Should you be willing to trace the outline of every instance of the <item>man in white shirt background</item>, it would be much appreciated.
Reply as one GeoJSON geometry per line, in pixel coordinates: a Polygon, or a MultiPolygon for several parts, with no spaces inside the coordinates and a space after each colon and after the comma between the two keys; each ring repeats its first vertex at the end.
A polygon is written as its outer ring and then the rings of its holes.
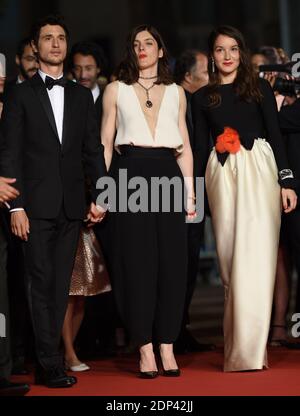
{"type": "Polygon", "coordinates": [[[77,83],[91,90],[96,108],[97,118],[99,122],[99,129],[102,116],[102,94],[98,82],[98,78],[105,68],[106,60],[102,48],[97,43],[89,41],[83,41],[73,45],[71,50],[69,59],[72,73],[77,83]]]}

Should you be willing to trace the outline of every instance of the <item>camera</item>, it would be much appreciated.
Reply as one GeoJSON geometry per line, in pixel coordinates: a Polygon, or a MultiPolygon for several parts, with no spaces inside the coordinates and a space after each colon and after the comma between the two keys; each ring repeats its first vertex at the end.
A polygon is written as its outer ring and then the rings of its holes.
{"type": "Polygon", "coordinates": [[[273,90],[278,92],[280,94],[286,96],[297,96],[300,91],[300,78],[290,80],[283,78],[283,74],[291,74],[293,66],[294,66],[295,62],[289,62],[285,64],[277,64],[263,65],[259,66],[259,70],[262,77],[265,72],[276,72],[280,75],[276,78],[273,90]]]}
{"type": "Polygon", "coordinates": [[[286,96],[297,96],[300,91],[300,79],[292,80],[288,80],[280,77],[276,77],[275,83],[273,87],[273,90],[278,92],[280,94],[286,96]]]}

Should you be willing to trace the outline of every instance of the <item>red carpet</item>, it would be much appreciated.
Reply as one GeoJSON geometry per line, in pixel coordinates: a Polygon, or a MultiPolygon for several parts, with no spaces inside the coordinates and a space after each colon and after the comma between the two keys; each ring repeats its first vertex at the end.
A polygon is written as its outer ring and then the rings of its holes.
{"type": "MultiPolygon", "coordinates": [[[[45,387],[32,385],[28,396],[166,396],[254,396],[300,396],[300,350],[290,350],[282,348],[273,348],[269,350],[269,362],[270,368],[267,370],[251,372],[227,373],[222,372],[223,349],[219,348],[214,352],[191,354],[183,356],[178,356],[178,362],[182,370],[182,377],[172,379],[161,376],[153,380],[142,380],[137,377],[137,356],[120,357],[109,360],[101,360],[89,363],[93,371],[82,373],[76,373],[79,382],[73,387],[68,389],[49,389],[45,387]]],[[[14,377],[15,381],[20,380],[32,383],[33,377],[26,377],[14,377]]]]}

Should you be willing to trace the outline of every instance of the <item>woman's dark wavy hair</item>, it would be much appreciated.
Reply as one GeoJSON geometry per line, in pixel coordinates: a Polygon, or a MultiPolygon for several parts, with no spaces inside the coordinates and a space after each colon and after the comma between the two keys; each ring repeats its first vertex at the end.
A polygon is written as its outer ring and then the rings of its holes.
{"type": "Polygon", "coordinates": [[[148,31],[153,37],[156,41],[159,49],[162,49],[163,53],[163,57],[159,58],[158,67],[158,78],[155,84],[163,84],[168,85],[173,83],[173,79],[171,70],[169,64],[169,55],[163,40],[159,32],[154,27],[150,25],[145,24],[135,27],[129,34],[127,40],[126,49],[124,58],[119,65],[116,71],[117,78],[125,83],[130,85],[138,81],[139,75],[139,71],[138,62],[136,54],[134,50],[134,42],[136,38],[137,34],[143,31],[148,31]]]}
{"type": "Polygon", "coordinates": [[[254,101],[260,102],[262,98],[259,86],[259,79],[252,66],[250,58],[250,54],[248,50],[242,33],[237,29],[231,26],[223,25],[212,31],[208,39],[208,44],[210,56],[208,68],[209,75],[208,94],[211,106],[218,106],[221,102],[221,97],[217,89],[221,82],[218,69],[215,64],[215,72],[212,71],[212,57],[216,40],[219,35],[224,35],[229,37],[235,39],[239,47],[240,57],[240,64],[237,71],[237,75],[234,81],[234,88],[237,94],[241,99],[249,102],[254,101]]]}

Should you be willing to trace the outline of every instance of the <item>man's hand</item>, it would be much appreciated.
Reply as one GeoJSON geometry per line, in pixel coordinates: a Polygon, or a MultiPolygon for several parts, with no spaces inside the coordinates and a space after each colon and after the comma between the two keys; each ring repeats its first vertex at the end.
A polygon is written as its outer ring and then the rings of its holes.
{"type": "Polygon", "coordinates": [[[107,209],[97,205],[97,206],[92,202],[90,206],[90,209],[87,215],[87,219],[92,223],[96,223],[102,221],[106,214],[107,209]]]}
{"type": "Polygon", "coordinates": [[[25,241],[28,241],[28,235],[30,231],[29,222],[28,218],[25,211],[23,209],[22,211],[18,211],[14,212],[11,213],[11,225],[12,233],[18,237],[25,241]]]}
{"type": "Polygon", "coordinates": [[[9,184],[12,184],[16,182],[16,179],[15,179],[0,177],[0,202],[4,202],[15,199],[18,195],[19,197],[19,192],[13,187],[9,184]]]}

